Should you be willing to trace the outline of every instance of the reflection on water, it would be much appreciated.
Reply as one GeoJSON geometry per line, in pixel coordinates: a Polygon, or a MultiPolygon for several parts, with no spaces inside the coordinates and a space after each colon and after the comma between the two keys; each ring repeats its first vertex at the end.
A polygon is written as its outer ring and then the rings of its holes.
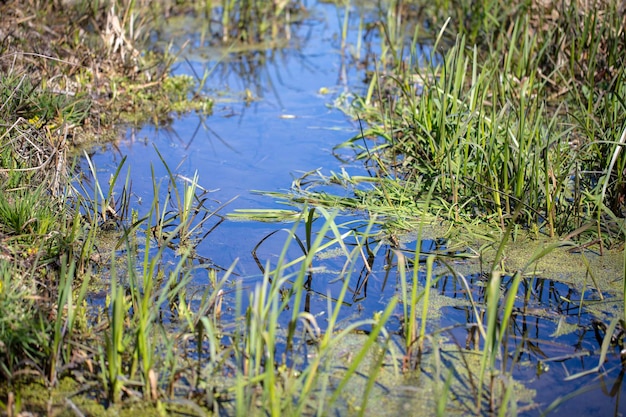
{"type": "MultiPolygon", "coordinates": [[[[213,115],[208,118],[191,113],[164,127],[147,126],[128,129],[125,139],[93,157],[104,184],[124,156],[131,168],[133,193],[142,203],[140,210],[147,212],[152,193],[152,168],[158,180],[167,180],[167,173],[156,152],[157,148],[172,171],[188,179],[198,173],[200,186],[207,190],[207,205],[215,208],[234,198],[227,208],[284,208],[279,204],[251,190],[288,190],[294,176],[318,169],[325,171],[344,169],[352,175],[365,175],[361,162],[341,161],[332,156],[332,148],[358,132],[358,127],[339,112],[326,105],[348,85],[359,87],[360,75],[341,52],[339,11],[331,4],[310,4],[312,17],[297,26],[289,45],[284,48],[237,53],[202,47],[201,41],[188,50],[174,71],[193,75],[200,79],[209,74],[204,84],[206,92],[217,97],[213,115]]],[[[565,386],[563,378],[597,365],[602,330],[586,306],[603,301],[592,291],[581,293],[563,284],[545,278],[524,278],[516,302],[514,313],[508,328],[508,345],[504,347],[503,367],[514,368],[514,375],[536,387],[551,387],[537,393],[543,409],[555,398],[591,384],[598,386],[583,395],[591,415],[603,415],[611,406],[618,410],[624,372],[615,349],[609,351],[606,374],[594,374],[565,386]],[[611,402],[602,402],[605,397],[616,398],[611,402]]],[[[209,270],[227,268],[235,262],[234,277],[244,290],[252,288],[262,275],[263,265],[276,260],[287,235],[275,231],[286,226],[257,222],[224,221],[197,246],[196,273],[190,294],[201,293],[209,270]]],[[[367,253],[353,271],[343,311],[345,321],[368,317],[384,309],[390,298],[398,296],[400,282],[396,267],[398,260],[397,252],[415,253],[415,244],[391,245],[382,234],[367,242],[367,253]]],[[[438,276],[435,286],[439,295],[455,302],[442,306],[440,318],[430,323],[430,332],[446,329],[445,335],[462,347],[471,349],[477,346],[476,312],[469,304],[470,293],[455,275],[438,276]]],[[[345,265],[345,259],[327,251],[316,258],[314,272],[310,273],[304,309],[317,316],[327,310],[327,297],[333,297],[343,285],[335,279],[345,265]]],[[[478,273],[467,277],[472,299],[480,305],[484,302],[485,275],[478,273]]],[[[446,253],[446,241],[428,240],[422,243],[420,253],[446,253]]],[[[287,254],[295,259],[303,253],[295,244],[287,254]]],[[[167,41],[172,34],[155,34],[156,42],[167,41]]],[[[400,320],[393,320],[390,331],[400,333],[400,320]]],[[[510,286],[512,277],[503,277],[502,291],[510,286]]],[[[579,402],[571,402],[558,410],[564,413],[579,402]]],[[[356,44],[356,31],[349,32],[349,43],[356,44]]],[[[184,20],[184,34],[195,29],[184,20]]],[[[225,296],[235,298],[231,288],[225,296]]],[[[297,233],[304,236],[302,228],[297,233]]]]}
{"type": "MultiPolygon", "coordinates": [[[[178,174],[191,178],[197,170],[202,188],[213,190],[211,197],[219,203],[238,197],[228,208],[271,207],[275,205],[271,200],[249,192],[253,190],[276,190],[289,188],[292,177],[302,171],[336,168],[338,164],[331,154],[332,147],[357,130],[342,114],[327,107],[330,97],[319,93],[320,88],[336,91],[342,58],[333,41],[339,29],[328,24],[336,21],[334,6],[316,6],[316,19],[310,21],[306,29],[307,41],[285,49],[254,51],[238,54],[223,59],[220,53],[200,53],[196,50],[175,68],[175,72],[194,73],[200,76],[206,72],[211,74],[205,84],[209,93],[218,94],[213,116],[207,119],[193,113],[174,121],[170,126],[156,128],[152,126],[129,130],[126,140],[117,145],[117,152],[99,154],[95,160],[99,167],[110,171],[125,154],[133,172],[133,191],[148,202],[151,190],[150,165],[154,166],[158,176],[165,177],[165,172],[154,151],[153,144],[163,154],[169,167],[178,174]],[[250,90],[256,100],[246,103],[237,98],[246,90],[250,90]]],[[[199,250],[219,264],[229,265],[240,256],[239,272],[244,275],[255,271],[243,254],[249,254],[254,244],[272,230],[271,226],[233,223],[218,229],[199,250]]],[[[345,168],[353,172],[361,168],[356,164],[345,168]]]]}

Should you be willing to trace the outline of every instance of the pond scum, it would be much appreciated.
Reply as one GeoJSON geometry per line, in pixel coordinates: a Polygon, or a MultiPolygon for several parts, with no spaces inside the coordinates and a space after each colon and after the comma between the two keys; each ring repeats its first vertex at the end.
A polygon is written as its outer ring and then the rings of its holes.
{"type": "MultiPolygon", "coordinates": [[[[209,15],[215,42],[255,43],[290,36],[289,25],[306,15],[306,5],[297,1],[229,1],[182,4],[164,1],[149,9],[145,1],[91,2],[2,2],[0,36],[0,161],[0,409],[3,415],[83,415],[168,414],[297,415],[409,413],[416,415],[485,415],[548,414],[585,391],[585,387],[547,404],[537,404],[512,373],[521,349],[509,343],[520,306],[530,299],[538,261],[572,248],[584,259],[587,247],[609,255],[623,249],[625,108],[625,14],[621,2],[527,1],[507,5],[498,1],[435,1],[428,4],[389,0],[372,19],[362,21],[363,39],[380,38],[380,50],[353,56],[364,66],[370,83],[364,94],[341,96],[336,105],[362,122],[363,132],[337,148],[351,148],[370,170],[368,179],[315,172],[295,182],[292,194],[271,194],[294,203],[296,211],[253,213],[255,217],[296,218],[276,264],[263,263],[263,279],[247,294],[230,279],[233,268],[207,268],[209,283],[198,296],[186,293],[193,272],[201,268],[195,246],[224,220],[224,206],[214,207],[196,178],[185,179],[168,170],[168,181],[153,180],[153,198],[145,215],[133,208],[130,173],[122,162],[108,184],[99,184],[83,138],[101,135],[116,121],[165,123],[174,111],[210,111],[210,100],[195,93],[196,80],[168,76],[174,56],[139,51],[151,17],[184,11],[209,15]],[[396,237],[408,229],[418,234],[414,253],[396,251],[400,292],[370,319],[339,325],[338,317],[352,277],[367,257],[386,245],[397,250],[396,237]],[[465,295],[470,318],[467,347],[449,340],[444,329],[432,330],[438,286],[447,275],[465,295]],[[324,323],[304,307],[316,256],[332,248],[344,264],[336,279],[344,285],[329,301],[324,323]],[[443,224],[451,247],[471,246],[475,254],[457,251],[419,253],[431,223],[443,224]],[[507,258],[510,243],[534,238],[544,243],[520,261],[507,258]],[[476,258],[483,264],[480,289],[454,261],[476,258]],[[371,218],[359,227],[337,221],[338,210],[359,210],[371,218]],[[351,198],[338,198],[315,188],[335,183],[353,190],[351,198]],[[391,317],[401,311],[398,335],[388,331],[391,317]],[[303,253],[296,260],[286,257],[292,245],[303,253]],[[419,44],[432,44],[430,56],[422,56],[419,44]],[[176,254],[177,264],[166,263],[168,251],[176,254]],[[76,169],[74,153],[87,169],[76,169]]],[[[614,276],[601,278],[588,261],[580,299],[568,301],[583,310],[596,294],[613,297],[612,308],[598,313],[594,326],[599,341],[594,368],[567,376],[569,380],[607,372],[605,366],[619,367],[624,333],[624,259],[614,276]]],[[[344,2],[346,16],[359,10],[344,2]]]]}

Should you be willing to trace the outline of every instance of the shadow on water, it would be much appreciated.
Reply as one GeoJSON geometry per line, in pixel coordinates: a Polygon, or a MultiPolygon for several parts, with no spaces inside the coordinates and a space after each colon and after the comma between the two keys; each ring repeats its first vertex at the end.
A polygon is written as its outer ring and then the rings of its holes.
{"type": "MultiPolygon", "coordinates": [[[[125,138],[93,158],[103,179],[109,177],[124,156],[131,168],[133,193],[140,201],[150,201],[153,183],[151,168],[160,182],[167,178],[167,173],[160,162],[155,147],[162,154],[165,162],[180,178],[191,178],[197,172],[209,206],[216,208],[229,201],[227,211],[239,208],[285,208],[278,203],[251,190],[287,190],[294,175],[320,169],[327,171],[344,169],[356,175],[365,175],[366,171],[360,162],[335,159],[332,148],[360,131],[358,126],[326,105],[349,85],[361,88],[358,69],[341,52],[341,12],[333,5],[319,2],[310,6],[313,16],[298,23],[289,42],[284,47],[242,51],[223,51],[191,35],[191,46],[173,72],[191,74],[203,83],[205,91],[217,98],[211,118],[195,114],[184,115],[167,126],[129,128],[125,138]]],[[[569,376],[598,365],[598,354],[606,329],[605,317],[597,316],[591,306],[612,301],[587,288],[585,292],[552,279],[537,277],[523,277],[508,330],[502,366],[513,371],[514,376],[536,390],[540,410],[546,408],[553,399],[580,390],[579,400],[566,402],[558,412],[580,414],[580,404],[586,404],[584,414],[601,415],[620,409],[623,373],[617,344],[610,350],[604,371],[564,384],[563,380],[569,376]]],[[[222,220],[198,243],[192,265],[196,272],[189,293],[193,305],[212,270],[222,271],[235,264],[233,281],[240,281],[242,289],[252,289],[261,278],[266,265],[276,261],[285,241],[284,224],[222,220]]],[[[385,308],[391,297],[399,297],[398,251],[409,257],[416,252],[415,242],[395,243],[380,231],[366,242],[366,250],[352,273],[341,319],[346,323],[371,316],[385,308]]],[[[428,326],[431,333],[439,333],[462,348],[470,350],[479,348],[475,311],[469,304],[469,293],[453,273],[445,272],[436,277],[434,288],[438,296],[437,313],[428,326]]],[[[343,283],[335,279],[345,266],[345,259],[330,249],[317,255],[309,277],[303,309],[317,317],[326,313],[328,300],[340,291],[343,283]]],[[[178,29],[154,34],[156,44],[183,44],[177,36],[187,37],[196,30],[193,19],[182,17],[178,29]]],[[[487,274],[476,272],[466,276],[473,300],[480,305],[484,302],[487,274]]],[[[408,268],[420,266],[425,254],[439,254],[443,260],[449,255],[444,239],[423,240],[419,250],[421,262],[408,268]]],[[[356,214],[337,219],[357,231],[365,227],[365,221],[356,214]]],[[[354,16],[349,35],[350,42],[355,45],[359,16],[354,16]]],[[[288,257],[296,258],[302,255],[305,247],[294,245],[288,251],[288,257]]],[[[388,330],[401,335],[401,320],[394,318],[388,330]]],[[[510,286],[513,277],[503,277],[503,292],[510,286]]],[[[225,296],[233,304],[235,290],[231,286],[225,296]]],[[[425,276],[420,272],[418,285],[425,285],[425,276]]],[[[305,241],[302,226],[296,233],[305,241]]],[[[231,309],[225,313],[226,319],[235,312],[231,309]]],[[[147,204],[138,209],[146,212],[147,204]]],[[[355,244],[347,239],[346,246],[355,244]]]]}

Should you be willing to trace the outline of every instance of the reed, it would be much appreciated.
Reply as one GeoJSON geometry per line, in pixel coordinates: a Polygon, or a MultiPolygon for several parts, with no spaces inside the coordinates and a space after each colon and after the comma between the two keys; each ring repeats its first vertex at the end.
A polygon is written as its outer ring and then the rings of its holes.
{"type": "Polygon", "coordinates": [[[100,346],[100,364],[102,375],[103,386],[108,399],[112,404],[121,401],[121,394],[124,383],[123,365],[124,361],[124,355],[130,342],[125,330],[125,325],[128,306],[126,299],[124,289],[117,282],[117,278],[113,269],[110,291],[109,302],[107,306],[110,310],[107,314],[109,326],[109,331],[104,334],[104,346],[100,346]]]}
{"type": "Polygon", "coordinates": [[[56,304],[56,317],[54,324],[51,340],[49,365],[48,370],[48,379],[51,386],[55,386],[58,381],[59,369],[60,365],[71,363],[72,341],[78,322],[85,321],[85,311],[83,306],[87,292],[91,277],[89,273],[83,274],[80,278],[81,283],[79,287],[76,284],[76,264],[75,260],[69,260],[65,256],[61,258],[62,263],[59,278],[58,294],[56,304]],[[74,289],[78,289],[77,293],[74,289]]]}

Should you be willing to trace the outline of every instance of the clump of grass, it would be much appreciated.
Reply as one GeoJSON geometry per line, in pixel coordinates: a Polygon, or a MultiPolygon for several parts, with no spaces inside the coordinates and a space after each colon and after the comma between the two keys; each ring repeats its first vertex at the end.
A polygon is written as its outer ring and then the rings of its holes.
{"type": "MultiPolygon", "coordinates": [[[[84,368],[92,372],[98,348],[85,346],[84,337],[99,337],[104,350],[103,333],[93,334],[87,329],[88,310],[84,303],[92,272],[96,269],[101,273],[108,255],[94,253],[101,231],[105,229],[119,232],[128,225],[137,227],[142,222],[129,216],[130,181],[128,176],[121,192],[115,188],[123,163],[106,191],[96,184],[91,196],[86,189],[76,190],[72,183],[73,166],[69,155],[71,145],[77,145],[87,136],[106,131],[100,129],[111,125],[112,104],[119,104],[122,94],[127,99],[137,90],[148,94],[146,101],[157,101],[159,87],[164,83],[168,100],[162,102],[159,112],[169,115],[172,109],[181,110],[180,103],[191,100],[192,84],[189,78],[170,78],[167,73],[172,59],[165,59],[155,66],[146,58],[139,57],[132,42],[140,42],[141,38],[133,25],[134,2],[124,2],[121,8],[105,7],[85,7],[87,3],[47,4],[43,7],[39,2],[3,2],[2,7],[4,20],[0,28],[4,40],[0,46],[0,143],[0,220],[2,279],[0,290],[0,314],[3,318],[0,333],[0,371],[3,381],[13,382],[20,375],[38,375],[48,386],[55,386],[68,369],[84,368]],[[100,25],[108,21],[112,44],[107,46],[97,37],[107,33],[100,25]],[[21,20],[22,13],[31,13],[36,19],[21,20]],[[34,28],[46,26],[45,38],[34,28]],[[114,48],[121,38],[124,49],[114,48]],[[123,17],[116,15],[115,10],[122,11],[123,17]],[[107,102],[109,92],[114,100],[107,102]],[[63,13],[65,19],[56,20],[63,13]]],[[[119,374],[113,376],[112,367],[104,380],[111,384],[111,399],[119,398],[119,374]]],[[[156,387],[150,367],[144,362],[141,368],[148,392],[156,387]]],[[[115,327],[113,340],[119,348],[119,327],[115,327]]],[[[143,342],[142,360],[151,346],[143,342]]],[[[191,210],[191,200],[184,210],[191,210]]]]}
{"type": "Polygon", "coordinates": [[[37,122],[49,126],[54,133],[63,125],[59,133],[69,142],[80,145],[98,138],[102,141],[113,139],[116,132],[111,127],[121,122],[166,124],[171,122],[173,114],[193,110],[209,114],[212,103],[208,97],[199,94],[191,77],[170,75],[169,70],[177,57],[167,51],[149,50],[149,17],[152,11],[148,2],[125,1],[48,3],[10,1],[3,5],[4,26],[12,28],[0,47],[0,68],[14,78],[22,79],[21,74],[28,74],[23,83],[29,86],[31,94],[14,95],[19,111],[32,95],[39,104],[45,98],[51,102],[27,119],[37,116],[37,122]],[[36,36],[39,27],[48,29],[45,36],[36,36]],[[28,13],[36,18],[24,21],[19,17],[28,13]],[[62,111],[43,112],[48,108],[62,111]]]}
{"type": "MultiPolygon", "coordinates": [[[[454,223],[472,222],[477,218],[497,224],[505,231],[507,221],[518,207],[517,223],[535,232],[550,235],[586,236],[612,243],[620,240],[619,227],[613,216],[622,217],[621,197],[623,188],[620,171],[624,160],[620,140],[624,127],[615,117],[625,109],[619,98],[623,89],[620,52],[624,47],[617,33],[623,19],[614,3],[601,3],[598,9],[583,8],[572,5],[555,16],[545,10],[531,18],[526,4],[489,8],[460,1],[446,3],[445,8],[475,21],[465,27],[465,18],[446,22],[438,34],[434,34],[429,64],[424,66],[416,42],[423,30],[417,27],[412,38],[383,36],[380,57],[371,67],[371,81],[366,94],[355,97],[346,111],[365,120],[369,126],[359,135],[344,144],[357,150],[359,157],[368,160],[376,168],[382,188],[389,178],[411,190],[415,200],[422,200],[432,185],[436,198],[432,205],[454,223]],[[362,147],[362,140],[375,140],[375,145],[362,147]],[[596,62],[605,62],[610,70],[598,69],[596,62]],[[450,33],[455,37],[448,48],[450,33]],[[585,35],[580,43],[580,31],[585,35]]],[[[399,13],[389,25],[402,23],[405,15],[399,13]]]]}
{"type": "Polygon", "coordinates": [[[3,318],[0,335],[3,348],[0,354],[0,368],[6,380],[10,381],[29,368],[52,386],[56,384],[59,374],[72,360],[72,355],[78,350],[71,343],[74,331],[86,321],[84,303],[89,275],[85,273],[77,280],[73,248],[74,240],[82,233],[78,218],[72,215],[69,207],[64,207],[59,198],[43,191],[40,185],[28,185],[28,180],[24,179],[19,190],[5,190],[0,205],[0,226],[3,242],[1,258],[2,268],[2,280],[0,292],[0,313],[3,318]]]}
{"type": "MultiPolygon", "coordinates": [[[[0,371],[4,381],[11,381],[16,372],[22,368],[23,361],[27,360],[41,364],[45,362],[50,352],[45,349],[48,344],[47,334],[50,329],[50,325],[45,316],[44,312],[31,296],[37,289],[27,285],[26,277],[16,275],[16,268],[5,253],[0,261],[0,371]]],[[[21,273],[27,275],[26,270],[21,273]]]]}
{"type": "MultiPolygon", "coordinates": [[[[253,404],[260,403],[261,409],[272,415],[303,415],[314,409],[318,414],[332,411],[340,397],[343,389],[355,375],[365,356],[379,348],[385,353],[391,338],[384,328],[395,308],[396,300],[391,300],[386,309],[372,319],[352,323],[340,329],[338,319],[355,263],[361,259],[363,249],[362,242],[369,238],[369,231],[365,231],[352,250],[348,251],[343,242],[348,236],[340,232],[332,214],[319,208],[323,223],[315,236],[308,231],[305,254],[294,261],[287,262],[286,257],[287,250],[295,241],[302,250],[302,243],[295,236],[297,224],[292,228],[276,265],[266,265],[263,280],[250,295],[243,328],[237,334],[234,345],[238,372],[233,388],[237,399],[236,405],[237,413],[245,413],[258,408],[253,404]],[[313,261],[318,253],[330,245],[339,245],[346,258],[344,282],[342,289],[335,300],[328,299],[328,321],[323,327],[307,308],[307,283],[311,280],[310,269],[313,261]],[[334,351],[351,332],[363,326],[371,327],[371,331],[362,346],[336,382],[336,387],[329,392],[329,386],[332,375],[334,351]],[[302,344],[314,346],[316,353],[309,363],[303,362],[300,351],[302,344]],[[291,317],[286,326],[282,327],[278,316],[286,314],[291,317]],[[287,347],[282,356],[278,356],[278,345],[285,343],[287,347]],[[298,271],[292,274],[286,273],[293,264],[298,266],[298,271]],[[329,232],[333,236],[327,243],[325,235],[329,232]],[[282,297],[287,292],[289,297],[282,297]]],[[[373,385],[381,364],[370,367],[368,379],[373,385]]],[[[308,230],[314,216],[306,209],[302,215],[308,230]]],[[[360,405],[363,412],[367,409],[368,396],[364,396],[360,405]]]]}
{"type": "Polygon", "coordinates": [[[82,303],[79,295],[73,292],[74,276],[72,248],[76,238],[82,233],[80,220],[66,203],[68,195],[68,171],[66,135],[70,126],[83,123],[90,107],[88,100],[81,96],[72,97],[43,90],[25,74],[10,72],[0,77],[0,121],[0,139],[3,145],[0,155],[0,232],[2,239],[3,282],[0,294],[1,314],[5,320],[0,338],[5,345],[0,360],[0,367],[6,380],[12,380],[24,367],[33,369],[53,385],[56,381],[58,369],[65,365],[70,355],[65,338],[70,335],[77,318],[74,302],[82,303]]]}

